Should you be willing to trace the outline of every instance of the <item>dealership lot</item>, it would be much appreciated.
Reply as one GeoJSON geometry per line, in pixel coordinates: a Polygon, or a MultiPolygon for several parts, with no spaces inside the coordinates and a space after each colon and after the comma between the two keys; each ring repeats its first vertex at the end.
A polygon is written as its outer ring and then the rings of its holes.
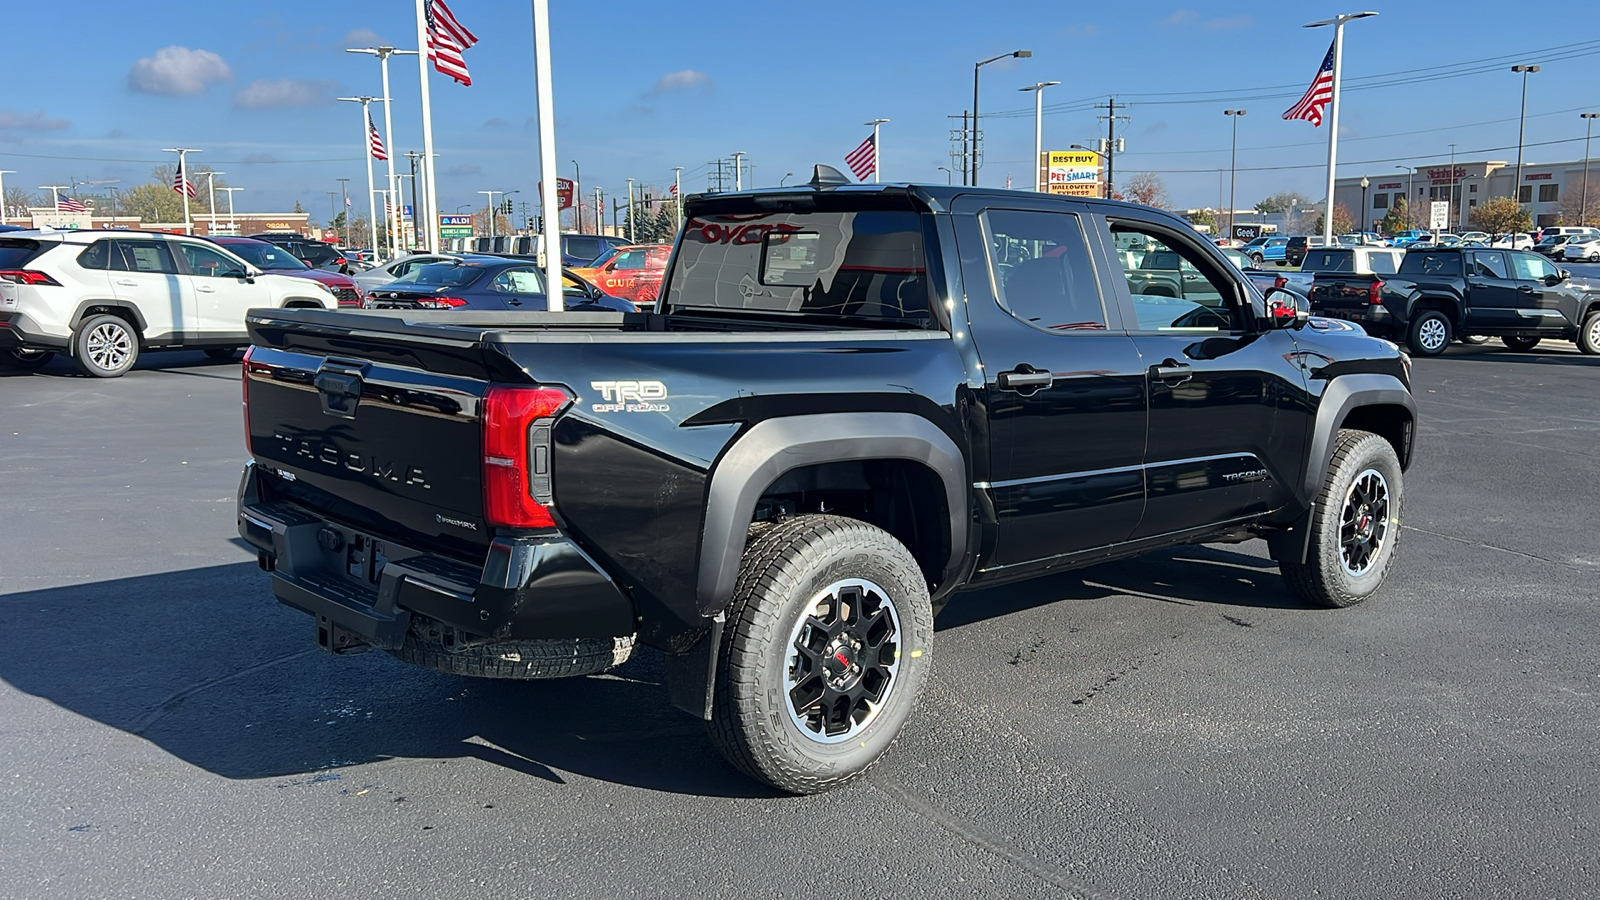
{"type": "Polygon", "coordinates": [[[334,659],[313,649],[310,619],[279,605],[234,532],[233,492],[243,459],[237,363],[213,363],[196,351],[149,355],[120,380],[86,380],[58,359],[37,375],[0,375],[0,807],[0,897],[381,896],[991,896],[995,897],[1586,896],[1600,879],[1600,609],[1598,361],[1559,343],[1516,354],[1492,342],[1416,363],[1414,387],[1423,423],[1408,486],[1400,569],[1372,604],[1333,612],[1297,606],[1259,544],[1186,548],[956,598],[940,618],[934,680],[907,735],[866,780],[822,796],[774,797],[726,766],[694,721],[668,707],[657,656],[645,655],[610,675],[566,683],[479,683],[404,666],[380,654],[334,659]]]}

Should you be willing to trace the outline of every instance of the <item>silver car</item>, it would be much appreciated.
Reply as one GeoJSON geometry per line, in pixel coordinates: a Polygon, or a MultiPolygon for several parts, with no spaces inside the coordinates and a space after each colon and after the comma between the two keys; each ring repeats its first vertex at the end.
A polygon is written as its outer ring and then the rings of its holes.
{"type": "Polygon", "coordinates": [[[447,253],[422,253],[404,256],[392,262],[357,273],[353,273],[351,277],[365,294],[377,287],[390,283],[418,266],[430,263],[463,258],[463,254],[447,253]]]}

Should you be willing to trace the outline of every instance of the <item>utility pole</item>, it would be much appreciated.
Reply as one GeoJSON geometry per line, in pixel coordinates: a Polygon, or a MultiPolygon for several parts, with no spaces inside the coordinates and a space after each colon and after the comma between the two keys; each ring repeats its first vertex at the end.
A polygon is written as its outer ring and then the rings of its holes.
{"type": "Polygon", "coordinates": [[[330,229],[334,228],[334,220],[337,214],[336,209],[336,204],[335,199],[340,192],[330,190],[326,192],[330,198],[330,219],[328,225],[330,229]]]}
{"type": "Polygon", "coordinates": [[[346,220],[343,238],[343,244],[347,249],[350,245],[350,217],[349,212],[351,207],[349,202],[347,190],[347,183],[350,179],[345,177],[335,179],[341,183],[342,212],[346,220]]]}
{"type": "Polygon", "coordinates": [[[208,179],[208,186],[210,213],[210,229],[207,234],[214,233],[217,226],[217,213],[215,199],[215,194],[214,177],[219,174],[226,174],[208,170],[205,174],[208,179]]]}
{"type": "Polygon", "coordinates": [[[746,152],[742,151],[732,153],[733,159],[735,186],[736,191],[742,190],[742,160],[746,152]]]}
{"type": "Polygon", "coordinates": [[[1232,228],[1234,219],[1236,171],[1237,129],[1239,118],[1247,114],[1247,109],[1229,109],[1224,111],[1231,121],[1232,131],[1232,140],[1230,158],[1228,229],[1227,237],[1232,238],[1232,228]]]}
{"type": "Polygon", "coordinates": [[[963,176],[963,185],[967,185],[967,143],[969,138],[968,127],[968,114],[966,110],[959,116],[951,115],[946,117],[953,120],[959,118],[961,122],[960,129],[951,128],[949,133],[951,146],[949,153],[952,169],[959,169],[963,176]]]}
{"type": "Polygon", "coordinates": [[[1119,149],[1115,135],[1115,127],[1118,120],[1126,122],[1131,120],[1130,116],[1116,114],[1118,109],[1126,109],[1129,104],[1118,104],[1112,95],[1105,106],[1096,104],[1094,108],[1107,110],[1107,115],[1097,117],[1107,122],[1108,126],[1107,144],[1105,149],[1106,165],[1106,180],[1104,198],[1111,199],[1114,193],[1114,156],[1119,149]]]}
{"type": "MultiPolygon", "coordinates": [[[[674,201],[676,224],[678,230],[681,231],[682,227],[682,200],[681,175],[683,167],[679,166],[674,168],[675,175],[674,186],[674,201]]],[[[0,190],[0,196],[3,196],[3,190],[0,190]]]]}
{"type": "Polygon", "coordinates": [[[417,245],[422,238],[421,218],[422,214],[418,201],[418,186],[417,171],[418,161],[423,155],[415,151],[409,151],[405,154],[410,164],[411,172],[412,213],[413,221],[413,250],[417,249],[417,245]]]}
{"type": "Polygon", "coordinates": [[[627,178],[628,228],[628,235],[630,243],[635,241],[635,221],[636,217],[633,187],[635,179],[627,178]]]}
{"type": "MultiPolygon", "coordinates": [[[[1600,113],[1590,112],[1580,113],[1580,117],[1585,120],[1586,130],[1583,176],[1583,183],[1580,207],[1580,226],[1588,225],[1588,214],[1587,207],[1590,151],[1590,141],[1593,123],[1596,118],[1600,118],[1600,113]]],[[[0,196],[3,196],[3,188],[0,188],[0,196]]]]}
{"type": "Polygon", "coordinates": [[[602,233],[604,221],[604,213],[603,190],[599,187],[595,187],[595,218],[596,234],[602,233]]]}

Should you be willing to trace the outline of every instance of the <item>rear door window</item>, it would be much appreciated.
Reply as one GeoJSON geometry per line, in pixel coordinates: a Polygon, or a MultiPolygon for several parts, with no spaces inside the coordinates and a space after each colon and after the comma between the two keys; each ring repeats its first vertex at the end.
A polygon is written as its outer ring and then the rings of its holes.
{"type": "Polygon", "coordinates": [[[1503,254],[1498,252],[1477,252],[1472,254],[1473,268],[1473,274],[1483,278],[1504,279],[1508,277],[1506,265],[1503,254]]]}
{"type": "Polygon", "coordinates": [[[113,259],[113,267],[127,271],[163,274],[177,274],[177,267],[166,242],[157,240],[116,239],[116,243],[121,252],[121,260],[113,259]]]}
{"type": "Polygon", "coordinates": [[[111,268],[112,248],[112,242],[108,240],[94,242],[84,249],[77,257],[77,264],[85,269],[104,270],[111,268]]]}
{"type": "MultiPolygon", "coordinates": [[[[1036,328],[1055,333],[1107,330],[1107,318],[1079,217],[1071,213],[1007,210],[987,210],[981,215],[989,252],[990,274],[999,304],[1012,316],[1036,328]]],[[[1147,253],[1140,264],[1149,263],[1156,253],[1147,253]]]]}
{"type": "Polygon", "coordinates": [[[686,222],[670,281],[671,309],[678,311],[734,311],[794,316],[858,317],[886,322],[932,326],[920,216],[912,210],[860,210],[696,215],[686,222]]]}
{"type": "Polygon", "coordinates": [[[1373,274],[1388,275],[1397,274],[1397,261],[1400,255],[1392,252],[1378,252],[1369,255],[1368,260],[1370,270],[1373,274]]]}
{"type": "Polygon", "coordinates": [[[1411,251],[1407,253],[1399,271],[1403,275],[1460,275],[1460,253],[1450,252],[1411,251]]]}

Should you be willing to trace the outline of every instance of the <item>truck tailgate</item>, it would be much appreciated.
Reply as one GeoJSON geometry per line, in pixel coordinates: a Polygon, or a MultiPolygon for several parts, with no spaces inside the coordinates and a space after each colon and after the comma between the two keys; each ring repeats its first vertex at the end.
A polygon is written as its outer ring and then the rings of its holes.
{"type": "Polygon", "coordinates": [[[1372,286],[1380,280],[1378,276],[1370,275],[1329,273],[1316,275],[1312,284],[1309,297],[1312,311],[1317,314],[1336,317],[1359,316],[1371,303],[1372,286]]]}

